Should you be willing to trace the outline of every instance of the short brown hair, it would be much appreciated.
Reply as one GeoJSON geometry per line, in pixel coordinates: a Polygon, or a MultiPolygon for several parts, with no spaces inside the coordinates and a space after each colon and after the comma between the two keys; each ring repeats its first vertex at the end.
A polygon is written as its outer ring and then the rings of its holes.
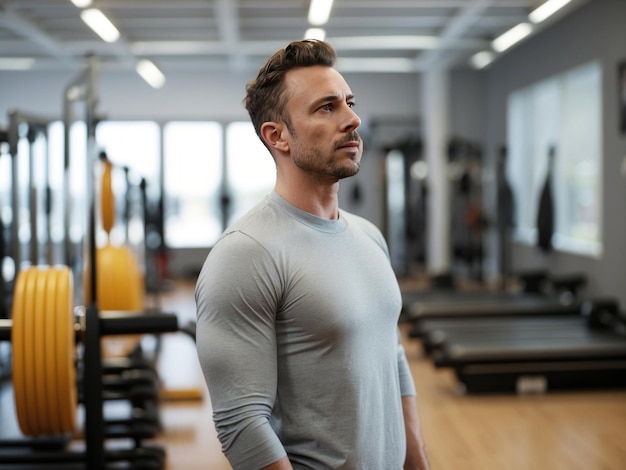
{"type": "Polygon", "coordinates": [[[261,125],[266,122],[283,120],[289,128],[291,127],[289,119],[285,112],[286,103],[288,98],[284,92],[284,78],[286,73],[292,69],[319,65],[332,67],[336,60],[336,53],[331,45],[323,41],[310,39],[292,42],[284,48],[273,54],[259,71],[257,77],[246,85],[246,95],[244,103],[257,134],[265,144],[261,136],[261,125]]]}

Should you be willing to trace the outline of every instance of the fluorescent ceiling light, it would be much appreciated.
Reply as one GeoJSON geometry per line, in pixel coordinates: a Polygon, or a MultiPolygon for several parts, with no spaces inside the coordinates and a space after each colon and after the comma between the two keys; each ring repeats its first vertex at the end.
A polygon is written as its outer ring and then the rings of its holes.
{"type": "Polygon", "coordinates": [[[142,42],[141,41],[131,43],[131,48],[134,54],[141,55],[169,54],[174,55],[180,54],[197,55],[212,53],[216,53],[223,50],[224,45],[218,42],[198,41],[158,41],[142,42]]]}
{"type": "Polygon", "coordinates": [[[324,29],[320,28],[310,28],[305,31],[304,39],[315,39],[324,41],[323,40],[325,39],[326,33],[324,29]]]}
{"type": "Polygon", "coordinates": [[[15,70],[13,71],[26,70],[31,69],[35,62],[35,58],[13,57],[0,57],[0,70],[15,70]]]}
{"type": "Polygon", "coordinates": [[[475,54],[470,58],[470,62],[473,67],[477,69],[482,69],[488,65],[494,60],[495,56],[491,51],[482,51],[475,54]]]}
{"type": "Polygon", "coordinates": [[[311,0],[308,15],[308,20],[311,25],[320,26],[326,24],[329,18],[331,9],[333,4],[333,0],[311,0]]]}
{"type": "Polygon", "coordinates": [[[492,47],[498,52],[502,52],[509,48],[527,36],[532,32],[532,26],[528,23],[520,23],[507,31],[492,41],[492,47]]]}
{"type": "Polygon", "coordinates": [[[403,73],[416,71],[416,65],[414,59],[402,58],[342,58],[337,58],[336,67],[340,72],[372,72],[403,73]]]}
{"type": "Polygon", "coordinates": [[[569,3],[572,0],[548,0],[529,14],[529,20],[533,23],[539,23],[545,20],[559,10],[569,3]]]}
{"type": "Polygon", "coordinates": [[[72,2],[76,7],[83,8],[90,6],[92,4],[92,0],[71,0],[72,2]]]}
{"type": "Polygon", "coordinates": [[[120,36],[119,32],[111,22],[100,10],[93,8],[84,10],[81,13],[81,19],[99,36],[105,41],[111,43],[115,42],[120,36]]]}
{"type": "Polygon", "coordinates": [[[155,64],[148,60],[144,59],[139,61],[136,65],[136,70],[139,75],[151,86],[156,89],[160,88],[164,85],[165,81],[165,77],[161,71],[157,68],[155,64]]]}

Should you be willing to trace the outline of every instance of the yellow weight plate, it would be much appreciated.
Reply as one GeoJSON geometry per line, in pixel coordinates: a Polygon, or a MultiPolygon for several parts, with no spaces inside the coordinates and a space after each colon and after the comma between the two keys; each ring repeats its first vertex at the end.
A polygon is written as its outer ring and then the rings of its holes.
{"type": "Polygon", "coordinates": [[[36,409],[36,393],[35,389],[36,385],[35,380],[36,371],[35,366],[35,336],[34,332],[35,328],[34,315],[36,287],[38,272],[36,268],[30,267],[25,289],[24,318],[24,359],[25,385],[24,396],[25,394],[27,416],[31,435],[38,435],[40,427],[36,409]]]}
{"type": "Polygon", "coordinates": [[[50,426],[47,409],[47,392],[48,387],[45,370],[46,362],[46,342],[45,319],[47,299],[47,281],[50,271],[45,268],[38,268],[35,275],[36,279],[35,287],[34,308],[32,315],[33,319],[33,326],[34,340],[33,344],[35,376],[35,411],[38,422],[38,427],[37,434],[50,434],[50,426]]]}
{"type": "Polygon", "coordinates": [[[44,325],[45,323],[45,357],[46,361],[45,372],[45,380],[47,384],[47,395],[46,408],[50,425],[50,434],[60,434],[62,427],[60,420],[60,414],[58,408],[57,364],[56,349],[57,345],[56,328],[56,295],[58,270],[50,269],[48,277],[46,291],[46,307],[44,325]]]}
{"type": "Polygon", "coordinates": [[[57,397],[63,433],[70,433],[74,431],[76,418],[77,392],[76,387],[76,375],[74,363],[75,353],[73,310],[73,283],[70,268],[64,267],[59,269],[57,280],[56,316],[57,334],[57,368],[58,380],[57,397]]]}
{"type": "Polygon", "coordinates": [[[115,218],[114,194],[112,188],[112,165],[109,161],[105,161],[101,182],[101,210],[102,224],[105,231],[109,234],[114,224],[115,218]]]}
{"type": "Polygon", "coordinates": [[[127,246],[114,246],[109,243],[97,251],[97,295],[98,305],[101,310],[111,310],[134,311],[142,310],[144,306],[145,287],[143,273],[132,251],[127,246]]]}
{"type": "Polygon", "coordinates": [[[24,352],[25,348],[24,337],[24,314],[25,292],[26,282],[29,275],[29,271],[20,271],[17,276],[14,289],[12,311],[12,330],[11,334],[12,348],[12,361],[13,381],[14,401],[18,423],[23,434],[30,435],[30,430],[29,421],[27,417],[27,407],[25,399],[25,379],[24,352]]]}

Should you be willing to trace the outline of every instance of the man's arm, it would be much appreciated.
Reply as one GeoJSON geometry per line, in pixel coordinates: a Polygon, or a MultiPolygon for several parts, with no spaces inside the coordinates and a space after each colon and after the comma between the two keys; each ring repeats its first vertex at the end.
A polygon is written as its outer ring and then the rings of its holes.
{"type": "Polygon", "coordinates": [[[429,470],[429,464],[427,459],[423,437],[421,432],[421,428],[417,405],[417,401],[415,396],[402,396],[402,402],[403,412],[407,443],[407,452],[404,466],[404,470],[429,470]]]}
{"type": "Polygon", "coordinates": [[[286,457],[285,449],[270,424],[271,412],[275,402],[277,378],[277,352],[275,328],[275,316],[278,293],[276,272],[266,254],[251,238],[236,232],[222,238],[212,249],[198,278],[196,289],[197,324],[196,341],[198,356],[209,390],[215,426],[223,451],[233,468],[239,470],[254,470],[286,457]]]}
{"type": "Polygon", "coordinates": [[[262,468],[261,470],[293,470],[293,468],[288,458],[289,457],[284,457],[284,458],[268,466],[262,468]]]}

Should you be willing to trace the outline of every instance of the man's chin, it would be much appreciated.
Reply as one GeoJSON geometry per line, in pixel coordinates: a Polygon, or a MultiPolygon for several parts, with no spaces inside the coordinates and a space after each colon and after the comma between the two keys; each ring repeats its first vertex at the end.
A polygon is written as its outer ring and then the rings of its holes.
{"type": "Polygon", "coordinates": [[[355,175],[359,172],[360,168],[360,163],[358,162],[352,162],[353,164],[344,168],[337,172],[336,176],[340,179],[342,179],[350,177],[355,175]]]}

